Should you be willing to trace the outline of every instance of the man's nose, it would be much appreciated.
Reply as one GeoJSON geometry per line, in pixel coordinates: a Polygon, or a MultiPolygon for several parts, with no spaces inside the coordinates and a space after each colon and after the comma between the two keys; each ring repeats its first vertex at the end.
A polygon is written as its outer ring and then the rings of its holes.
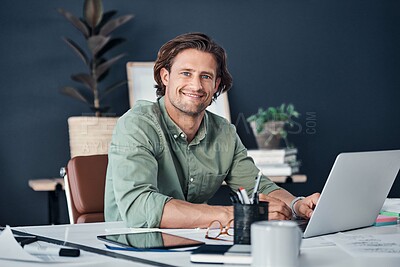
{"type": "Polygon", "coordinates": [[[197,76],[193,76],[191,80],[191,85],[195,91],[196,90],[202,89],[202,82],[201,77],[197,76]]]}

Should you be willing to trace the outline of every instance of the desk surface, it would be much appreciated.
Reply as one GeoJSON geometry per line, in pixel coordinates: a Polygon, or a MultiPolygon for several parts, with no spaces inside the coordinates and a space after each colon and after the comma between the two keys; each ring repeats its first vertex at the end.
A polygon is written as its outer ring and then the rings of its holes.
{"type": "MultiPolygon", "coordinates": [[[[370,267],[374,266],[396,267],[400,266],[400,256],[387,258],[381,257],[354,257],[339,247],[326,241],[327,236],[303,239],[299,263],[299,267],[326,266],[332,267],[351,266],[370,267]]],[[[106,251],[111,251],[106,249],[103,242],[96,239],[97,235],[104,234],[133,232],[135,229],[128,228],[121,222],[113,222],[111,223],[98,223],[67,225],[39,226],[29,227],[17,227],[13,229],[27,232],[38,235],[92,247],[106,251]]],[[[215,266],[204,264],[194,264],[190,263],[190,252],[141,252],[123,251],[118,253],[124,254],[158,263],[154,266],[215,266]]],[[[85,257],[78,260],[80,262],[86,262],[84,266],[94,266],[98,267],[105,266],[140,266],[149,266],[149,265],[133,261],[118,259],[90,253],[84,253],[85,257]]],[[[204,238],[205,234],[205,229],[167,229],[163,231],[204,241],[210,244],[219,244],[224,241],[218,241],[208,240],[204,238]]],[[[396,234],[400,234],[400,224],[396,225],[379,227],[371,227],[345,232],[355,234],[382,234],[387,235],[396,234]]]]}

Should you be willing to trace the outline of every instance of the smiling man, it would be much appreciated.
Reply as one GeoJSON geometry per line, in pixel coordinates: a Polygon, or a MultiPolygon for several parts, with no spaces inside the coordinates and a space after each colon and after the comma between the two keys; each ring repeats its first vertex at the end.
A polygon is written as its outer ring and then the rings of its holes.
{"type": "MultiPolygon", "coordinates": [[[[227,69],[225,50],[206,35],[199,33],[187,33],[179,36],[164,44],[159,51],[154,70],[158,98],[156,102],[140,101],[130,110],[120,118],[115,129],[109,152],[109,162],[107,173],[105,199],[105,221],[124,220],[129,227],[185,228],[206,227],[212,220],[219,220],[223,225],[233,218],[233,208],[224,206],[211,206],[206,204],[224,180],[234,191],[243,186],[251,195],[254,184],[254,179],[259,171],[237,135],[235,127],[226,120],[205,110],[221,93],[229,90],[232,84],[232,79],[227,69]]],[[[309,218],[319,197],[318,193],[305,198],[296,198],[284,189],[280,188],[266,177],[261,178],[259,201],[269,201],[269,219],[291,219],[293,215],[309,218]]]]}

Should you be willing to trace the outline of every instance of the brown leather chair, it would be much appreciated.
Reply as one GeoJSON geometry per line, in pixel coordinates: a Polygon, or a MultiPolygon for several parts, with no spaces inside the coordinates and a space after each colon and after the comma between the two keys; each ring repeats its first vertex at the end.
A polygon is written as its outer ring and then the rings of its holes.
{"type": "Polygon", "coordinates": [[[104,197],[106,174],[108,159],[108,155],[91,155],[89,156],[78,156],[69,160],[64,178],[69,215],[71,224],[77,223],[100,222],[104,222],[104,197]]]}

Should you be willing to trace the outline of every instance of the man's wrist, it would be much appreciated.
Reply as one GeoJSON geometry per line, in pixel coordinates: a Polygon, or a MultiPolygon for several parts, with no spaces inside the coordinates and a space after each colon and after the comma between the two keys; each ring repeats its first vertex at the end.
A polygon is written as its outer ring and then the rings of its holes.
{"type": "Polygon", "coordinates": [[[300,217],[297,213],[295,209],[295,204],[299,201],[305,198],[306,197],[301,196],[299,197],[297,197],[292,200],[290,204],[290,210],[291,208],[293,218],[297,219],[298,218],[300,217]]]}

